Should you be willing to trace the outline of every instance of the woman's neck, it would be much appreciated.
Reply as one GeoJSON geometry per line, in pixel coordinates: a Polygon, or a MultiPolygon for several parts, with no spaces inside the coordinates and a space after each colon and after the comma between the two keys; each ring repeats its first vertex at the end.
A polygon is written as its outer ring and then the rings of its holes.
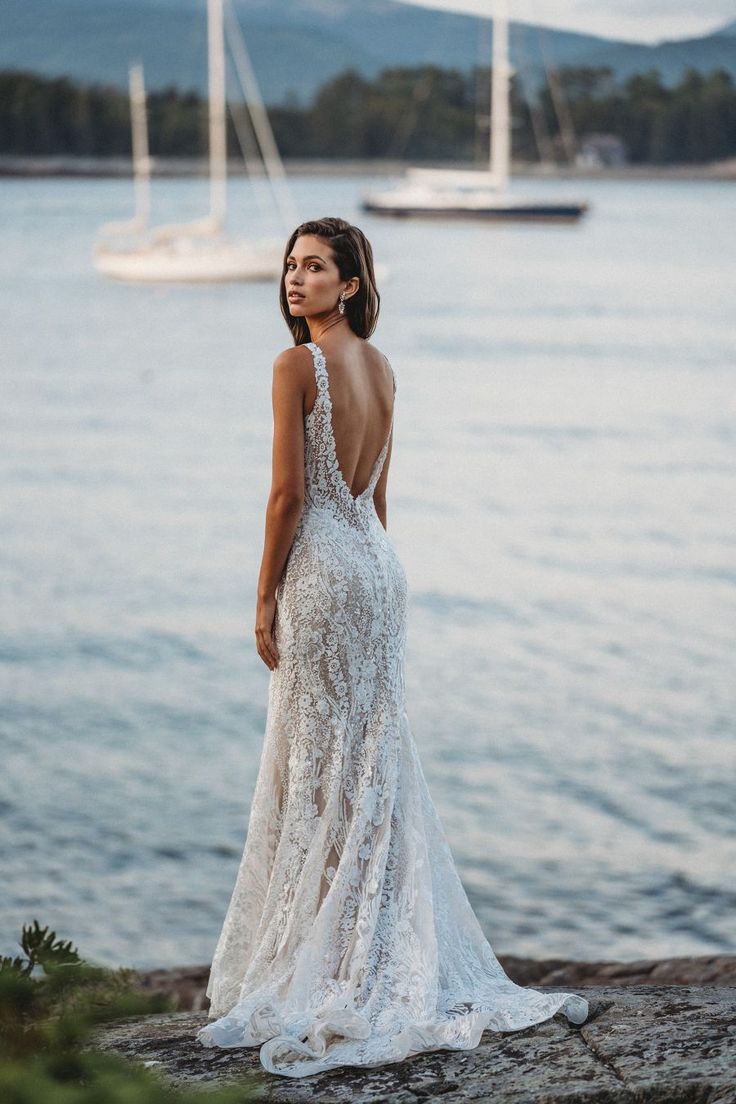
{"type": "Polygon", "coordinates": [[[340,326],[349,330],[350,328],[346,318],[336,310],[328,315],[322,316],[307,317],[306,320],[312,342],[319,344],[325,335],[336,326],[340,326]]]}

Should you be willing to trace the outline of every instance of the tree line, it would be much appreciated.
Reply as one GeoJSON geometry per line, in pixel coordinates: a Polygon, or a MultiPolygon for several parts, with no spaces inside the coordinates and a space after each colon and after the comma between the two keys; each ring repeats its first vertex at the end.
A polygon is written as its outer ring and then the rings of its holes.
{"type": "MultiPolygon", "coordinates": [[[[622,140],[631,163],[673,163],[702,162],[736,156],[736,85],[728,72],[721,69],[706,75],[690,69],[675,87],[665,87],[657,70],[616,82],[610,67],[567,67],[560,68],[554,82],[529,99],[515,74],[511,91],[513,157],[529,161],[538,160],[542,149],[546,158],[562,161],[570,157],[573,140],[589,133],[608,133],[622,140]]],[[[489,69],[477,67],[469,73],[432,66],[387,68],[371,80],[350,69],[323,84],[309,105],[290,102],[268,108],[279,150],[284,157],[389,158],[417,160],[484,160],[488,149],[489,69]]],[[[0,154],[30,155],[129,156],[131,144],[128,96],[112,86],[79,84],[67,78],[45,78],[29,72],[10,70],[0,72],[0,154]]],[[[172,86],[147,95],[151,155],[163,157],[198,157],[207,149],[207,101],[195,92],[180,91],[172,86]]],[[[235,156],[240,148],[232,116],[228,121],[228,149],[235,156]]]]}

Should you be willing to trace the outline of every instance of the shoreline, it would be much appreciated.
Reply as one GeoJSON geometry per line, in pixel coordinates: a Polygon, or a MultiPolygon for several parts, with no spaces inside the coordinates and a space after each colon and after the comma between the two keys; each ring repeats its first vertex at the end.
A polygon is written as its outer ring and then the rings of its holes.
{"type": "MultiPolygon", "coordinates": [[[[615,960],[534,959],[510,954],[498,954],[498,959],[508,976],[517,984],[534,987],[549,986],[570,988],[623,987],[647,985],[668,986],[713,987],[736,986],[736,954],[717,953],[712,955],[688,956],[655,959],[615,960]]],[[[208,964],[154,969],[137,969],[133,971],[142,989],[149,993],[165,993],[174,999],[178,1011],[202,1011],[208,1003],[205,992],[210,970],[208,964]]]]}
{"type": "MultiPolygon", "coordinates": [[[[556,165],[550,166],[533,163],[518,163],[513,165],[513,176],[520,179],[582,180],[657,180],[736,181],[736,157],[725,161],[701,164],[604,166],[599,168],[556,165]]],[[[0,177],[9,178],[104,178],[123,179],[132,177],[132,162],[130,158],[83,157],[62,155],[36,156],[0,155],[0,177]]],[[[401,175],[414,162],[382,159],[367,160],[284,159],[285,169],[290,176],[390,176],[401,175]]],[[[193,178],[206,177],[209,171],[207,158],[152,158],[151,178],[193,178]]],[[[425,167],[430,168],[469,170],[479,166],[464,162],[427,162],[425,167]]],[[[228,175],[234,177],[248,177],[243,160],[231,160],[228,165],[228,175]]]]}

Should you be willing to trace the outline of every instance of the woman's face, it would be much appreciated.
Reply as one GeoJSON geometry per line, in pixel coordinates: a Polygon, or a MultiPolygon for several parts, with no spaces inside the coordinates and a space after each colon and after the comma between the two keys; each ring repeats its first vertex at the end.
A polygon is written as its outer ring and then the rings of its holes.
{"type": "Polygon", "coordinates": [[[315,316],[335,311],[340,293],[345,291],[348,298],[352,281],[345,281],[341,277],[330,247],[326,240],[314,235],[302,235],[297,238],[287,259],[284,280],[291,315],[300,317],[315,316]]]}

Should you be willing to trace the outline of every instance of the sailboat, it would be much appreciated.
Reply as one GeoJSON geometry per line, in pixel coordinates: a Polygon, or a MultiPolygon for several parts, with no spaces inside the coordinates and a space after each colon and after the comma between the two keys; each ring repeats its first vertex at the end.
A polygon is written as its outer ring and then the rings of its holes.
{"type": "MultiPolygon", "coordinates": [[[[227,191],[224,0],[207,0],[210,212],[206,217],[182,224],[170,224],[152,228],[148,224],[150,205],[150,170],[142,66],[132,66],[130,72],[130,91],[136,207],[134,219],[123,223],[107,223],[101,227],[94,251],[95,267],[106,276],[127,281],[162,282],[210,282],[279,279],[282,273],[284,235],[276,239],[232,240],[225,235],[227,191]]],[[[228,29],[234,37],[233,51],[266,174],[285,230],[299,222],[286,182],[286,178],[246,49],[233,15],[228,29]]]]}
{"type": "Polygon", "coordinates": [[[394,190],[365,196],[362,210],[376,214],[398,217],[416,216],[457,217],[502,221],[576,221],[588,208],[587,202],[579,200],[536,200],[509,192],[511,139],[510,90],[511,70],[508,45],[508,0],[496,0],[493,22],[491,101],[490,161],[488,170],[447,170],[412,167],[406,171],[404,183],[394,190]]]}

